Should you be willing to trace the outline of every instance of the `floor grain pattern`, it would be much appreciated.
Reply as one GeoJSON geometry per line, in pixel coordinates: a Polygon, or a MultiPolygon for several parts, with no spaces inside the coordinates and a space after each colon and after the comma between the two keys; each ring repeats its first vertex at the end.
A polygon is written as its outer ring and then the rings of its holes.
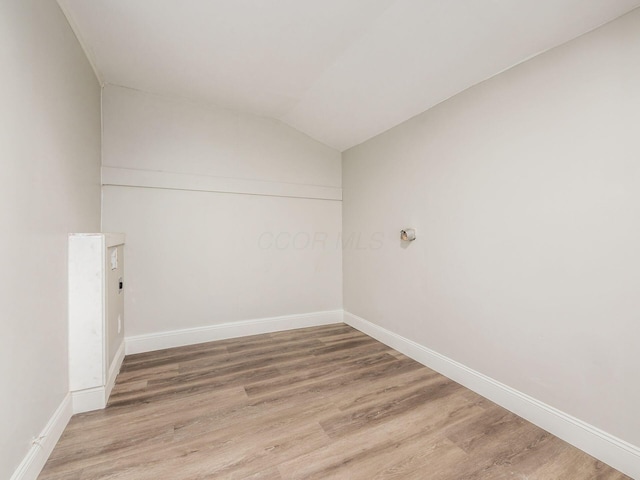
{"type": "Polygon", "coordinates": [[[407,479],[452,480],[511,479],[586,479],[617,480],[630,478],[504,409],[346,325],[338,324],[215,342],[127,356],[106,410],[74,415],[41,474],[39,480],[278,479],[407,479]]]}

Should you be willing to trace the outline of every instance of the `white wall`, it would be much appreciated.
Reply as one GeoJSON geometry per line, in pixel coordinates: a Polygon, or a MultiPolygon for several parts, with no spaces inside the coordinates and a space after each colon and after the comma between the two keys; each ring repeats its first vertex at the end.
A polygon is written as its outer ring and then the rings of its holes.
{"type": "Polygon", "coordinates": [[[55,2],[35,0],[9,0],[0,3],[0,64],[2,68],[2,86],[0,93],[0,222],[2,229],[0,241],[0,319],[3,329],[0,338],[0,478],[8,480],[32,446],[31,440],[39,435],[68,392],[67,353],[67,236],[70,231],[98,231],[100,223],[100,87],[73,33],[55,2]]]}
{"type": "Polygon", "coordinates": [[[277,121],[108,85],[103,91],[103,124],[104,132],[103,165],[117,181],[106,181],[103,190],[103,230],[126,233],[125,332],[128,337],[251,319],[338,309],[342,307],[341,250],[338,237],[341,227],[341,203],[335,195],[341,187],[341,158],[339,153],[277,121]],[[201,185],[211,181],[218,184],[243,183],[245,194],[201,190],[201,185]],[[317,198],[318,186],[330,187],[336,200],[317,198]],[[168,188],[140,188],[140,170],[151,178],[143,185],[168,188]],[[292,196],[252,195],[258,191],[281,192],[292,196]],[[153,184],[158,179],[169,179],[169,183],[153,184]],[[172,187],[175,178],[180,179],[179,187],[172,187]]]}
{"type": "Polygon", "coordinates": [[[482,83],[391,130],[343,154],[343,232],[361,240],[344,249],[344,309],[399,334],[636,445],[640,445],[640,347],[640,74],[640,9],[616,21],[482,83]],[[399,230],[407,226],[417,227],[418,239],[407,247],[400,244],[399,230]]]}

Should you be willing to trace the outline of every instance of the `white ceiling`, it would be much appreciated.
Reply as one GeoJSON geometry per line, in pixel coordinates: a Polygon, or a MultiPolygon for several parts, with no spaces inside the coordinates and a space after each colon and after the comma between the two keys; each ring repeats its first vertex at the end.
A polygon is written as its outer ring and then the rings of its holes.
{"type": "Polygon", "coordinates": [[[640,0],[70,0],[59,0],[96,70],[102,82],[186,98],[279,119],[314,138],[341,151],[369,139],[457,93],[529,57],[567,41],[640,6],[640,0]]]}

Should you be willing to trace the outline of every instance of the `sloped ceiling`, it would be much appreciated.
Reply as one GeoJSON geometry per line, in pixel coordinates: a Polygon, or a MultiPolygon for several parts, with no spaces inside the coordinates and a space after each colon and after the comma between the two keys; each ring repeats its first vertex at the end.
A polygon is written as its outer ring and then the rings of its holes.
{"type": "Polygon", "coordinates": [[[638,0],[90,0],[59,0],[102,82],[199,101],[278,119],[340,151],[365,141],[469,87],[536,54],[570,40],[639,6],[638,0]]]}

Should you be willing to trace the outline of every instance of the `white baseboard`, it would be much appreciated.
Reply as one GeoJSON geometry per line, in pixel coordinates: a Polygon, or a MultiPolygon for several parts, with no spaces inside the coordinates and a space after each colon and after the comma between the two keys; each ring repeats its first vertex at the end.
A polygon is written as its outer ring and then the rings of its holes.
{"type": "Polygon", "coordinates": [[[105,408],[106,405],[105,396],[106,391],[104,386],[100,386],[87,389],[73,391],[71,392],[73,410],[73,414],[76,414],[101,409],[105,408]]]}
{"type": "Polygon", "coordinates": [[[125,343],[123,339],[117,351],[113,361],[109,369],[106,382],[105,391],[105,405],[108,400],[112,390],[115,384],[116,378],[119,372],[123,362],[125,355],[125,343]]]}
{"type": "Polygon", "coordinates": [[[105,408],[114,385],[125,355],[125,342],[122,342],[109,369],[107,376],[106,385],[82,390],[72,391],[71,394],[73,410],[73,414],[81,413],[105,408]]]}
{"type": "Polygon", "coordinates": [[[177,330],[129,337],[125,337],[126,354],[132,354],[201,343],[213,341],[259,334],[337,323],[343,323],[343,310],[332,310],[302,314],[290,315],[225,323],[202,327],[177,330]]]}
{"type": "Polygon", "coordinates": [[[415,360],[459,383],[529,421],[631,477],[640,479],[640,448],[622,440],[589,424],[463,365],[428,348],[345,311],[344,322],[415,360]]]}
{"type": "Polygon", "coordinates": [[[72,415],[72,405],[71,396],[67,394],[38,437],[34,440],[31,448],[12,476],[10,480],[36,480],[68,423],[72,415]]]}

